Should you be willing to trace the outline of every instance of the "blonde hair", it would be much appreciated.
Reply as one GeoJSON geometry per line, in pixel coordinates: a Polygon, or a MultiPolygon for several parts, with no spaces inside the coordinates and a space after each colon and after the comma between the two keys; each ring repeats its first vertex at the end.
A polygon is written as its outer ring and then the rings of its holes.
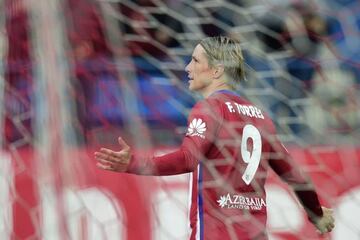
{"type": "Polygon", "coordinates": [[[243,80],[245,76],[244,71],[244,60],[241,49],[239,41],[223,36],[218,36],[216,37],[208,37],[201,40],[199,44],[204,48],[210,66],[214,66],[217,64],[222,64],[224,67],[224,71],[231,79],[234,83],[238,83],[243,80]]]}

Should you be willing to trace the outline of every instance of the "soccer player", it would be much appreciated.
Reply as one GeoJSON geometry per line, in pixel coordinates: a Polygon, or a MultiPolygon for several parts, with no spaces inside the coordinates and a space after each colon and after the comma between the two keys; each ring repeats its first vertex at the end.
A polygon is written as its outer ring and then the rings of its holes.
{"type": "Polygon", "coordinates": [[[272,168],[281,178],[291,186],[305,209],[309,219],[321,233],[330,232],[334,227],[334,220],[331,210],[321,206],[316,193],[309,179],[304,177],[296,166],[285,148],[276,136],[276,131],[273,123],[267,114],[259,107],[248,101],[233,90],[234,86],[244,79],[243,56],[238,42],[227,37],[219,37],[204,38],[195,48],[192,55],[192,59],[185,69],[188,74],[190,90],[201,94],[204,98],[193,107],[188,119],[189,127],[181,145],[176,151],[162,156],[133,156],[130,147],[122,138],[118,139],[121,148],[119,152],[104,148],[95,153],[98,167],[107,170],[144,175],[172,175],[186,173],[192,173],[192,191],[190,214],[191,240],[200,239],[222,240],[233,239],[267,239],[266,230],[266,195],[264,186],[268,170],[272,168]]]}

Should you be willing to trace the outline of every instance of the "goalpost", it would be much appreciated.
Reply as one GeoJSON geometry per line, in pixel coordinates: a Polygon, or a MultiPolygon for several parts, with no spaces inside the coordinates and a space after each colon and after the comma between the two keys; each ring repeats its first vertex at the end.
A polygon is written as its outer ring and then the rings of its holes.
{"type": "MultiPolygon", "coordinates": [[[[358,63],[349,52],[360,53],[360,48],[355,40],[360,34],[356,24],[360,17],[360,7],[356,2],[342,7],[334,0],[329,7],[319,1],[303,1],[304,5],[290,5],[292,1],[188,0],[181,1],[163,0],[31,0],[0,0],[0,202],[0,237],[6,239],[120,239],[187,240],[189,231],[188,220],[189,178],[187,174],[168,177],[141,177],[106,172],[96,168],[92,153],[102,146],[117,149],[117,137],[121,136],[130,141],[135,152],[162,154],[173,150],[179,143],[186,131],[186,117],[198,96],[188,92],[184,68],[196,43],[205,36],[223,34],[240,39],[246,59],[246,79],[237,90],[269,113],[276,123],[279,135],[304,170],[312,176],[322,204],[335,209],[336,225],[330,239],[354,239],[360,234],[355,218],[359,214],[360,184],[359,170],[360,162],[359,134],[360,110],[359,81],[356,77],[358,63]]],[[[268,227],[270,239],[319,239],[292,194],[271,172],[267,184],[268,200],[268,227]]]]}

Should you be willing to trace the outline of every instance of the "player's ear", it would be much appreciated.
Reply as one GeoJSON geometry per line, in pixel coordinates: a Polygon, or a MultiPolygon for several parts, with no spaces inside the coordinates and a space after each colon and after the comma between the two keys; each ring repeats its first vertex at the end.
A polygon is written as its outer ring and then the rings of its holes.
{"type": "Polygon", "coordinates": [[[224,73],[224,65],[222,64],[217,64],[214,68],[214,70],[213,75],[215,79],[219,79],[224,73]]]}

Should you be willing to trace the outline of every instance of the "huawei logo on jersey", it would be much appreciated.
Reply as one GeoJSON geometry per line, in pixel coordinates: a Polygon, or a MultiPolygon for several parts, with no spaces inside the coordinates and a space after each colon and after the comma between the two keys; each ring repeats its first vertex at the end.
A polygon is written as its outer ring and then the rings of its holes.
{"type": "Polygon", "coordinates": [[[186,136],[198,136],[202,138],[205,138],[204,134],[206,130],[206,124],[202,119],[198,118],[194,118],[191,122],[188,128],[188,132],[187,130],[186,136]]]}

